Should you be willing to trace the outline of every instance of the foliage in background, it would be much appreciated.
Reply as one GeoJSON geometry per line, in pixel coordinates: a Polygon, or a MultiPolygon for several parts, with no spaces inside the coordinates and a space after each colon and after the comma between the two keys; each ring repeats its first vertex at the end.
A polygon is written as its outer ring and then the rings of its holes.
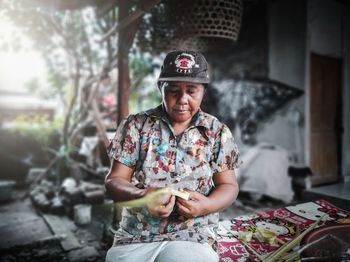
{"type": "Polygon", "coordinates": [[[102,80],[110,77],[109,73],[116,65],[117,40],[115,36],[102,43],[98,41],[117,21],[115,10],[102,17],[98,18],[93,9],[89,8],[78,10],[65,10],[59,11],[38,7],[26,1],[19,1],[7,0],[3,2],[2,13],[6,16],[30,38],[41,53],[47,65],[49,87],[40,87],[35,79],[27,83],[27,87],[32,91],[39,93],[45,96],[54,95],[60,100],[64,110],[64,121],[62,133],[62,143],[65,147],[78,146],[81,139],[81,133],[85,126],[95,124],[89,108],[102,80]],[[43,88],[52,90],[43,92],[43,88]]]}
{"type": "Polygon", "coordinates": [[[142,53],[138,51],[130,53],[130,61],[129,65],[131,74],[131,81],[132,91],[131,91],[129,107],[130,107],[130,112],[134,113],[146,110],[160,103],[160,95],[156,83],[156,78],[155,73],[156,69],[160,67],[160,65],[156,63],[155,59],[148,53],[142,53]]]}
{"type": "MultiPolygon", "coordinates": [[[[50,147],[52,135],[60,137],[58,145],[54,147],[47,173],[55,172],[68,174],[67,170],[74,164],[78,164],[79,158],[74,158],[86,131],[93,126],[101,133],[101,116],[106,116],[101,112],[96,112],[96,107],[99,111],[103,106],[97,101],[107,94],[117,94],[117,62],[118,34],[113,35],[101,43],[100,39],[118,22],[117,7],[99,18],[93,8],[85,8],[81,10],[58,10],[43,8],[31,1],[4,0],[0,2],[0,15],[5,17],[20,29],[20,33],[31,39],[35,47],[42,55],[46,63],[48,86],[41,86],[41,82],[36,79],[29,80],[25,85],[30,92],[45,98],[55,98],[60,100],[63,110],[63,116],[51,122],[47,119],[40,117],[35,118],[19,117],[14,124],[14,128],[21,137],[27,137],[43,147],[50,147]]],[[[140,111],[155,105],[160,101],[154,73],[158,65],[153,63],[153,57],[137,52],[136,46],[130,54],[130,68],[132,84],[131,97],[131,112],[140,111]]],[[[17,45],[11,45],[12,50],[18,50],[22,47],[19,42],[17,45]]],[[[0,48],[2,47],[1,43],[4,39],[0,39],[0,48]]],[[[84,166],[85,171],[88,166],[84,166]]]]}
{"type": "Polygon", "coordinates": [[[30,117],[22,115],[18,117],[13,121],[12,126],[12,130],[17,133],[21,136],[27,139],[32,139],[44,148],[54,146],[52,143],[54,139],[61,135],[63,123],[63,119],[58,117],[52,120],[48,119],[47,115],[30,117]]]}
{"type": "MultiPolygon", "coordinates": [[[[61,101],[63,112],[62,120],[56,120],[48,122],[40,117],[36,119],[18,118],[15,125],[20,136],[26,136],[30,137],[44,147],[50,144],[51,133],[59,134],[60,138],[57,146],[51,150],[50,159],[46,173],[59,173],[59,175],[70,175],[66,172],[75,162],[75,153],[84,136],[84,129],[96,125],[96,114],[94,110],[98,105],[97,98],[104,80],[110,78],[111,71],[116,68],[117,37],[114,36],[101,43],[97,41],[117,22],[116,9],[103,16],[98,18],[93,9],[89,8],[78,10],[64,10],[60,11],[42,8],[33,2],[27,1],[3,0],[0,4],[1,15],[6,16],[16,27],[20,28],[22,33],[32,40],[36,49],[41,53],[47,68],[49,86],[39,86],[37,81],[33,80],[27,83],[27,87],[37,93],[55,97],[61,101]],[[50,88],[50,92],[45,91],[50,88]]],[[[14,144],[14,148],[22,146],[14,144]]]]}
{"type": "MultiPolygon", "coordinates": [[[[117,23],[117,7],[101,17],[97,17],[94,8],[85,8],[81,10],[53,10],[45,8],[41,8],[26,1],[5,0],[0,5],[2,14],[20,28],[22,33],[29,37],[35,45],[37,50],[41,52],[47,66],[49,86],[41,86],[35,78],[26,83],[27,89],[45,98],[52,97],[57,97],[63,106],[65,119],[62,135],[62,141],[66,146],[77,143],[76,139],[82,125],[80,123],[86,120],[84,125],[93,124],[93,119],[87,112],[89,100],[89,95],[97,95],[101,81],[107,78],[113,78],[112,71],[116,71],[117,63],[117,34],[102,42],[98,41],[117,23]]],[[[154,105],[160,102],[153,72],[159,66],[153,63],[154,58],[139,52],[134,45],[130,58],[131,86],[132,84],[130,107],[132,112],[144,110],[146,105],[154,105]]],[[[117,82],[112,82],[111,86],[116,92],[117,82]]]]}

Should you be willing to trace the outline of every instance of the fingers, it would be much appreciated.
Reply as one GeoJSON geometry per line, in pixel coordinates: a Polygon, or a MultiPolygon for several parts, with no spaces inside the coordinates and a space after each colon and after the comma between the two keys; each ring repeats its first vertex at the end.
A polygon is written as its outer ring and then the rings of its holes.
{"type": "Polygon", "coordinates": [[[190,218],[188,217],[192,217],[191,210],[191,209],[179,203],[176,204],[177,208],[177,210],[181,215],[185,215],[183,216],[190,218]]]}
{"type": "Polygon", "coordinates": [[[180,199],[178,198],[176,202],[177,202],[177,205],[181,204],[181,206],[183,206],[189,209],[193,206],[194,202],[193,200],[186,200],[180,199]]]}
{"type": "Polygon", "coordinates": [[[172,195],[169,193],[163,193],[165,194],[161,194],[158,200],[158,204],[159,203],[163,205],[166,205],[171,201],[172,195]]]}
{"type": "Polygon", "coordinates": [[[205,197],[205,196],[198,192],[194,191],[186,191],[191,194],[190,195],[189,199],[193,201],[199,201],[205,197]]]}
{"type": "Polygon", "coordinates": [[[165,205],[166,208],[172,211],[175,204],[175,201],[176,197],[172,195],[169,202],[167,202],[169,203],[165,205]]]}
{"type": "Polygon", "coordinates": [[[156,206],[161,205],[165,205],[169,202],[172,195],[168,192],[163,192],[165,191],[161,189],[159,190],[153,191],[149,193],[148,197],[149,199],[150,205],[156,206]]]}
{"type": "Polygon", "coordinates": [[[152,216],[163,218],[169,217],[173,210],[175,203],[175,196],[171,196],[170,199],[165,205],[163,204],[154,205],[150,207],[148,207],[148,209],[152,216]]]}
{"type": "Polygon", "coordinates": [[[175,205],[175,196],[171,196],[170,200],[164,207],[164,208],[160,214],[160,217],[165,218],[165,217],[169,217],[172,212],[175,205]]]}
{"type": "Polygon", "coordinates": [[[190,195],[190,199],[186,200],[179,197],[177,197],[166,191],[161,192],[161,189],[154,192],[152,192],[154,195],[148,206],[148,210],[152,216],[163,218],[169,217],[172,212],[174,208],[175,204],[179,213],[188,218],[198,217],[203,211],[203,206],[206,200],[206,197],[200,193],[193,191],[186,190],[190,195]]]}
{"type": "Polygon", "coordinates": [[[195,202],[198,202],[203,199],[203,195],[197,192],[191,191],[186,191],[190,193],[190,195],[189,200],[181,199],[182,198],[177,198],[177,202],[181,203],[184,206],[188,208],[189,208],[195,204],[195,202]]]}
{"type": "Polygon", "coordinates": [[[205,207],[207,199],[208,198],[200,193],[193,191],[186,191],[190,193],[190,198],[189,200],[185,200],[177,197],[176,204],[178,212],[188,218],[192,218],[203,215],[205,211],[205,207]]]}

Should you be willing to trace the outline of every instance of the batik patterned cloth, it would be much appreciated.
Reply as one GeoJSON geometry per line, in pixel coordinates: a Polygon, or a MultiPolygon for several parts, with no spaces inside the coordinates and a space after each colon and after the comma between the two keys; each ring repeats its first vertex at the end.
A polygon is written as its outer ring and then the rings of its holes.
{"type": "MultiPolygon", "coordinates": [[[[298,231],[303,232],[311,226],[316,220],[322,219],[321,225],[305,236],[303,240],[307,239],[310,234],[325,230],[330,227],[335,228],[340,227],[340,230],[350,232],[350,211],[343,210],[324,200],[317,200],[317,201],[302,203],[292,206],[284,207],[255,214],[244,215],[220,222],[218,227],[215,231],[219,243],[217,247],[217,251],[220,257],[220,262],[247,261],[262,261],[256,255],[257,252],[261,257],[277,250],[282,244],[290,241],[297,237],[298,231]],[[276,245],[272,245],[254,238],[249,242],[249,246],[255,250],[256,254],[244,244],[240,239],[240,235],[250,233],[254,233],[258,230],[267,230],[277,235],[278,241],[276,245]]],[[[350,244],[348,241],[345,247],[350,249],[350,244]]],[[[320,261],[327,261],[321,259],[320,261]]]]}
{"type": "MultiPolygon", "coordinates": [[[[137,188],[158,187],[170,187],[176,189],[186,189],[198,192],[207,196],[213,189],[213,175],[219,175],[221,171],[234,170],[238,165],[238,151],[231,133],[228,127],[209,114],[200,111],[193,117],[190,127],[186,129],[180,137],[175,137],[171,124],[164,109],[162,105],[145,112],[130,116],[124,121],[119,126],[109,148],[109,154],[111,158],[127,166],[135,168],[131,181],[137,188]]],[[[119,244],[174,240],[181,240],[208,243],[215,248],[216,243],[215,235],[211,234],[212,230],[207,230],[218,225],[219,217],[218,212],[188,220],[175,211],[167,218],[158,218],[151,216],[146,208],[128,208],[124,207],[119,229],[115,236],[115,244],[119,244]]]]}

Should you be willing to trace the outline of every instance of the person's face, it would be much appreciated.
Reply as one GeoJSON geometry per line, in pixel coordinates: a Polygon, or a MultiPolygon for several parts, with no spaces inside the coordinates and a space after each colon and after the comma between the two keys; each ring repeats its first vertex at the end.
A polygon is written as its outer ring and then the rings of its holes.
{"type": "Polygon", "coordinates": [[[190,120],[198,111],[200,107],[204,94],[204,86],[198,83],[182,82],[165,82],[162,86],[161,91],[164,105],[167,112],[172,121],[178,123],[182,123],[190,120]]]}

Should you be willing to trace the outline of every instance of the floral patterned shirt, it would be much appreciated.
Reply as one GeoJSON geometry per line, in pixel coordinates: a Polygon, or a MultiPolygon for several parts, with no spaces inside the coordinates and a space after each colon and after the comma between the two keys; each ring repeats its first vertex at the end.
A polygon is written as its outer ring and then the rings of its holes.
{"type": "MultiPolygon", "coordinates": [[[[152,109],[135,115],[131,115],[120,124],[109,147],[109,154],[111,158],[127,166],[134,168],[132,182],[137,188],[158,187],[170,187],[176,189],[187,189],[199,192],[207,196],[213,189],[214,185],[212,179],[214,175],[226,170],[234,170],[238,165],[238,151],[230,130],[216,118],[200,110],[193,118],[189,128],[185,130],[181,136],[176,137],[166,113],[162,105],[152,109]]],[[[175,240],[190,241],[208,243],[215,248],[216,242],[214,236],[209,233],[218,224],[219,218],[218,212],[207,215],[190,219],[185,218],[175,211],[167,218],[158,218],[151,216],[146,208],[129,208],[123,207],[120,227],[115,236],[115,244],[119,244],[175,240]]]]}

